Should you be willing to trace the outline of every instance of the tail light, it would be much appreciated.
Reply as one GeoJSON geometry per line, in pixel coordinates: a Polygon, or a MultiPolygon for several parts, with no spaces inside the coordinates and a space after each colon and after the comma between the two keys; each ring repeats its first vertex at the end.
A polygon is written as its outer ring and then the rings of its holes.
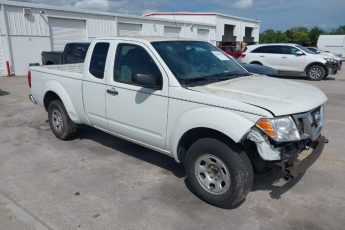
{"type": "Polygon", "coordinates": [[[243,58],[247,55],[243,53],[242,53],[240,56],[240,58],[243,58]]]}
{"type": "Polygon", "coordinates": [[[27,75],[28,80],[28,84],[31,89],[31,71],[28,71],[28,77],[27,75]]]}

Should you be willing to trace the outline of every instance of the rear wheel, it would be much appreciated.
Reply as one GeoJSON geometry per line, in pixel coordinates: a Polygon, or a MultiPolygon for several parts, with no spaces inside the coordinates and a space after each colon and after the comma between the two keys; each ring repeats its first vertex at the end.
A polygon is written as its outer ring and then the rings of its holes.
{"type": "Polygon", "coordinates": [[[309,80],[315,81],[319,81],[323,79],[327,74],[325,68],[323,66],[317,65],[312,65],[312,66],[308,68],[307,72],[307,76],[309,80]]]}
{"type": "Polygon", "coordinates": [[[189,149],[184,163],[187,177],[189,183],[193,192],[199,197],[210,204],[223,208],[233,208],[242,203],[251,189],[253,182],[253,172],[250,161],[244,152],[237,148],[230,147],[226,144],[218,140],[210,138],[204,138],[195,142],[189,149]]]}
{"type": "Polygon", "coordinates": [[[72,137],[76,132],[76,126],[73,122],[69,117],[67,112],[63,104],[60,100],[54,100],[49,104],[48,109],[48,118],[50,126],[53,132],[57,138],[62,140],[66,140],[72,137]]]}

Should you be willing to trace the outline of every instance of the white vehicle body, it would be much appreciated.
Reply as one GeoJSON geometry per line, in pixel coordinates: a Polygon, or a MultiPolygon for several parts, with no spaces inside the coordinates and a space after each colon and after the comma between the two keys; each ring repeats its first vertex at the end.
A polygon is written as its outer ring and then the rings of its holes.
{"type": "Polygon", "coordinates": [[[345,60],[345,35],[320,35],[318,39],[317,46],[320,50],[327,52],[331,52],[341,56],[342,60],[345,60]]]}
{"type": "Polygon", "coordinates": [[[336,59],[338,61],[342,61],[341,55],[335,54],[337,53],[323,51],[315,47],[305,47],[308,49],[318,54],[320,54],[324,56],[336,59]]]}
{"type": "Polygon", "coordinates": [[[325,75],[332,74],[332,66],[336,60],[328,55],[316,54],[310,51],[303,47],[296,44],[284,43],[278,43],[276,44],[264,44],[254,45],[248,46],[244,53],[245,55],[241,59],[243,62],[251,64],[261,64],[278,70],[280,75],[291,75],[306,76],[309,68],[314,65],[318,65],[322,67],[325,71],[325,75]]]}
{"type": "MultiPolygon", "coordinates": [[[[187,134],[195,130],[200,131],[197,135],[206,130],[209,136],[215,132],[225,136],[241,146],[247,139],[254,142],[262,159],[266,161],[279,161],[284,159],[282,147],[273,147],[262,133],[255,128],[256,123],[263,118],[271,119],[297,115],[306,118],[316,111],[323,117],[322,105],[328,100],[324,93],[315,87],[305,84],[257,75],[243,77],[202,85],[186,87],[181,84],[151,43],[157,40],[151,39],[122,38],[96,39],[91,44],[84,64],[77,64],[35,67],[30,67],[31,75],[31,101],[48,108],[51,101],[57,99],[61,100],[71,120],[76,124],[86,124],[114,135],[155,150],[173,157],[178,162],[183,162],[183,155],[186,151],[180,146],[187,134]],[[117,49],[122,44],[129,44],[143,48],[150,55],[162,74],[162,83],[160,89],[152,89],[141,86],[122,83],[114,80],[115,72],[114,63],[117,56],[117,49]],[[91,72],[90,64],[96,45],[102,43],[109,43],[109,49],[106,59],[104,75],[103,79],[96,78],[91,72]]],[[[309,135],[310,142],[315,140],[319,137],[322,126],[309,135]]],[[[225,59],[226,55],[216,50],[215,57],[225,59]]],[[[304,137],[301,132],[301,143],[304,137]]]]}

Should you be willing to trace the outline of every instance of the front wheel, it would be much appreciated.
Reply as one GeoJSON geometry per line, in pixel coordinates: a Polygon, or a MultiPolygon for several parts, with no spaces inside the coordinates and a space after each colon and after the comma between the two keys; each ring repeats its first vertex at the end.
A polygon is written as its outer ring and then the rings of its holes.
{"type": "Polygon", "coordinates": [[[234,208],[244,201],[246,196],[251,189],[253,182],[253,170],[250,161],[245,153],[238,148],[229,146],[226,144],[218,140],[210,138],[204,138],[195,142],[189,149],[184,163],[188,182],[193,192],[203,200],[215,206],[223,208],[234,208]]]}
{"type": "Polygon", "coordinates": [[[312,66],[308,68],[307,72],[307,76],[309,80],[315,81],[319,81],[323,79],[327,74],[325,68],[319,65],[312,65],[312,66]]]}

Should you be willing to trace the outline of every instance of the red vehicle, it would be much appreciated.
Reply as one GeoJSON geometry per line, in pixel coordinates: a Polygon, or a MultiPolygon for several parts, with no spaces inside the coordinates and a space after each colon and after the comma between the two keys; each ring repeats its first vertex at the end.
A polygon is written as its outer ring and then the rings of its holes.
{"type": "Polygon", "coordinates": [[[222,46],[217,46],[221,49],[226,53],[230,55],[235,58],[237,58],[242,57],[243,53],[243,51],[237,46],[221,45],[222,46]]]}

